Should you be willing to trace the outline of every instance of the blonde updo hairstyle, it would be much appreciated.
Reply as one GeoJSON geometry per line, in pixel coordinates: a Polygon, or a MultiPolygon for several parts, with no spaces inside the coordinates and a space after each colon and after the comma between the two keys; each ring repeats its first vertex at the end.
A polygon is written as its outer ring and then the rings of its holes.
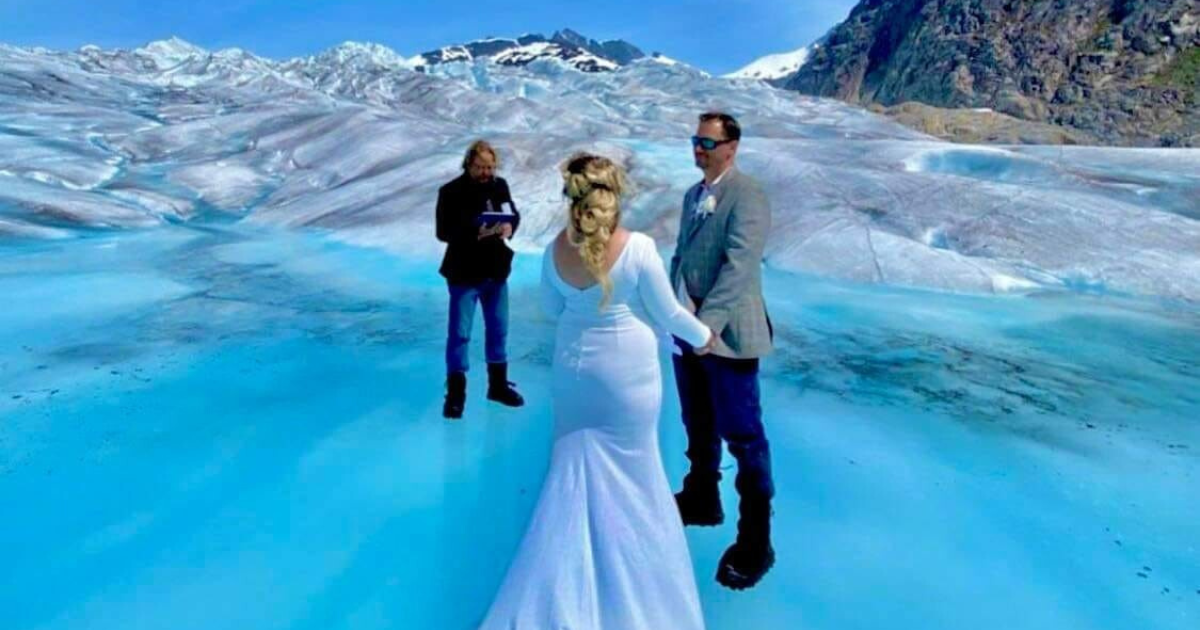
{"type": "Polygon", "coordinates": [[[603,293],[601,306],[606,305],[612,293],[612,283],[605,265],[607,246],[620,223],[620,198],[628,185],[622,168],[607,158],[580,152],[568,159],[561,168],[564,181],[564,194],[569,201],[567,237],[569,241],[578,251],[585,267],[601,286],[603,293]]]}

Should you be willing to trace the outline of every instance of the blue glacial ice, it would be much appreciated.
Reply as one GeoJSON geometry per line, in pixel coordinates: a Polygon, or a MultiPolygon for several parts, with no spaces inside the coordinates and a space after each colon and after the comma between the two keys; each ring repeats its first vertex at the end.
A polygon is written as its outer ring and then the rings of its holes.
{"type": "MultiPolygon", "coordinates": [[[[148,232],[9,246],[0,258],[0,286],[11,303],[0,319],[0,493],[6,504],[0,601],[11,628],[470,628],[482,615],[532,508],[549,449],[548,364],[552,330],[534,306],[537,257],[521,255],[513,283],[514,373],[532,404],[520,412],[487,405],[475,376],[465,421],[449,425],[440,417],[444,289],[431,262],[343,245],[319,235],[201,224],[148,232]]],[[[1191,628],[1200,613],[1200,555],[1195,546],[1199,394],[1200,316],[1193,310],[1097,296],[1062,294],[1019,299],[930,293],[771,272],[766,289],[781,336],[764,385],[780,493],[777,508],[778,568],[761,587],[745,595],[719,589],[710,574],[733,529],[689,532],[708,622],[712,628],[979,627],[1191,628]]],[[[675,399],[668,395],[662,428],[664,455],[673,479],[684,472],[683,439],[675,399]]]]}

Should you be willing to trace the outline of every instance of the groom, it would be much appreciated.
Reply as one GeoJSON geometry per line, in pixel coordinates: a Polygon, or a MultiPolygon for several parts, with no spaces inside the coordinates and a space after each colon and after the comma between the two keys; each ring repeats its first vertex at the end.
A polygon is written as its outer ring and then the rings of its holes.
{"type": "Polygon", "coordinates": [[[724,586],[738,590],[754,586],[774,564],[775,556],[770,540],[771,501],[774,493],[768,442],[763,427],[758,374],[760,359],[772,350],[772,331],[761,290],[761,260],[771,220],[767,198],[758,182],[737,170],[735,163],[741,132],[738,122],[727,113],[702,113],[692,144],[696,167],[702,170],[705,178],[686,193],[675,255],[671,261],[671,280],[682,303],[693,308],[698,318],[712,329],[718,338],[710,353],[699,352],[677,339],[681,354],[674,357],[674,366],[688,442],[687,456],[692,464],[676,500],[685,525],[715,526],[725,521],[718,488],[723,440],[738,463],[736,487],[740,497],[737,541],[722,556],[716,578],[724,586]]]}

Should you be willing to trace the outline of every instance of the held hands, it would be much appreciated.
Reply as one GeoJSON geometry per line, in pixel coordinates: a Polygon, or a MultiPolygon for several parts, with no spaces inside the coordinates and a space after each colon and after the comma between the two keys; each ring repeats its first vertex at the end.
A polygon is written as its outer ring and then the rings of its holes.
{"type": "Polygon", "coordinates": [[[709,354],[714,348],[718,338],[715,332],[710,329],[709,339],[705,345],[701,347],[694,348],[694,353],[698,356],[703,356],[709,354]]]}

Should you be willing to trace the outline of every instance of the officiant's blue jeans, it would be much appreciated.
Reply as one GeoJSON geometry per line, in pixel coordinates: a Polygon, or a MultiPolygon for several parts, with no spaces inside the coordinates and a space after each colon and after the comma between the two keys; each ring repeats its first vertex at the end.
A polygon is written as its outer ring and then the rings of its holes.
{"type": "Polygon", "coordinates": [[[769,445],[762,420],[759,380],[759,363],[757,359],[732,359],[709,355],[697,357],[685,343],[682,355],[673,357],[682,414],[688,437],[687,455],[691,463],[690,479],[702,483],[719,481],[723,441],[739,465],[735,484],[740,496],[773,497],[774,493],[769,445]]]}
{"type": "Polygon", "coordinates": [[[507,363],[506,344],[509,317],[507,283],[503,281],[488,280],[479,284],[467,285],[449,284],[449,304],[448,333],[446,349],[447,373],[467,372],[469,368],[468,352],[477,302],[482,306],[485,329],[485,356],[487,363],[507,363]]]}

